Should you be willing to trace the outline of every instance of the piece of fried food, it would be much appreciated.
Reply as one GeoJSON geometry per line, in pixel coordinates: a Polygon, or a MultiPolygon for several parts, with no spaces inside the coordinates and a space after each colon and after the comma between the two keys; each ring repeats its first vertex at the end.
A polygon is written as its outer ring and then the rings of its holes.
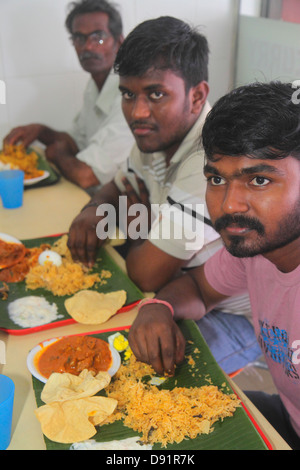
{"type": "Polygon", "coordinates": [[[60,402],[55,402],[42,406],[34,412],[41,425],[42,431],[46,437],[53,441],[61,443],[72,443],[87,440],[97,433],[95,426],[101,424],[109,416],[113,413],[117,405],[117,400],[105,397],[90,397],[77,399],[60,402]]]}
{"type": "Polygon", "coordinates": [[[110,384],[111,377],[107,371],[100,372],[96,375],[92,372],[85,369],[78,376],[68,373],[52,373],[45,385],[41,394],[41,398],[44,403],[48,404],[52,402],[56,402],[70,400],[74,398],[78,399],[93,396],[110,384]]]}
{"type": "Polygon", "coordinates": [[[100,324],[105,322],[117,312],[126,302],[126,291],[122,290],[108,293],[101,293],[90,290],[81,290],[73,296],[65,301],[65,307],[68,313],[73,319],[79,323],[88,324],[100,324]]]}

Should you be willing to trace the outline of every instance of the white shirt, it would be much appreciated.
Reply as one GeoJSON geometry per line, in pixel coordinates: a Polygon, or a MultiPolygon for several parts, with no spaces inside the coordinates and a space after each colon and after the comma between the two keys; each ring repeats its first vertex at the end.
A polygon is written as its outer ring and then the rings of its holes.
{"type": "Polygon", "coordinates": [[[88,82],[84,95],[82,108],[74,120],[71,132],[70,133],[76,142],[80,150],[76,157],[91,167],[95,175],[99,180],[102,185],[112,180],[118,170],[124,166],[134,143],[134,138],[124,117],[121,106],[121,94],[118,88],[119,82],[119,77],[112,72],[107,78],[100,93],[92,77],[88,82]]]}

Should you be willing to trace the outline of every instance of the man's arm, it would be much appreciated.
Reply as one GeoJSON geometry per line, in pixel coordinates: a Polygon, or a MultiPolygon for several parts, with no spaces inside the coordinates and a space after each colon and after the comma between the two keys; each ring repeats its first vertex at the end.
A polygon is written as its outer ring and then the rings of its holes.
{"type": "Polygon", "coordinates": [[[33,141],[37,140],[47,146],[45,153],[47,159],[57,167],[63,176],[74,183],[85,189],[99,184],[99,180],[95,175],[91,167],[75,158],[79,150],[77,145],[73,138],[67,133],[54,130],[42,124],[32,124],[25,126],[21,126],[14,129],[5,137],[3,143],[5,145],[14,145],[20,142],[27,148],[33,141]]]}
{"type": "Polygon", "coordinates": [[[97,235],[97,224],[105,217],[97,215],[97,208],[102,204],[109,204],[117,210],[119,203],[119,199],[120,193],[113,180],[102,187],[82,210],[72,223],[69,230],[68,245],[74,260],[77,260],[90,267],[95,263],[97,249],[104,243],[105,239],[99,239],[97,235]]]}
{"type": "Polygon", "coordinates": [[[185,261],[174,257],[161,250],[146,239],[145,241],[133,244],[126,258],[126,264],[128,275],[141,290],[147,292],[156,292],[168,282],[173,279],[185,262],[185,261]]]}
{"type": "Polygon", "coordinates": [[[55,141],[59,140],[67,142],[71,145],[75,143],[71,136],[65,132],[57,131],[49,127],[42,124],[28,124],[30,125],[20,126],[15,128],[11,130],[7,136],[3,139],[3,145],[15,145],[20,142],[26,147],[36,140],[40,141],[42,143],[47,146],[52,145],[55,141]]]}
{"type": "Polygon", "coordinates": [[[210,310],[222,300],[226,298],[212,288],[206,279],[203,265],[190,271],[167,285],[157,293],[156,298],[162,300],[169,302],[174,308],[174,319],[170,310],[167,306],[159,304],[150,304],[142,306],[129,332],[129,339],[130,345],[136,357],[142,361],[151,364],[159,374],[165,374],[174,375],[175,365],[179,363],[184,359],[185,341],[181,332],[175,321],[181,319],[189,319],[198,320],[204,316],[206,312],[210,310]]]}
{"type": "MultiPolygon", "coordinates": [[[[157,247],[147,239],[140,239],[134,240],[130,239],[130,225],[134,217],[131,219],[127,214],[127,233],[130,240],[130,249],[126,258],[126,267],[129,276],[141,290],[148,292],[156,291],[161,288],[175,276],[185,261],[170,255],[157,247]]],[[[137,192],[134,188],[132,183],[127,178],[123,178],[123,182],[125,189],[124,195],[127,197],[127,211],[136,204],[141,204],[146,209],[148,216],[143,222],[149,231],[151,224],[151,206],[149,198],[149,193],[143,180],[135,175],[137,186],[137,192]]]]}
{"type": "Polygon", "coordinates": [[[46,149],[46,156],[47,160],[53,163],[59,170],[62,175],[70,181],[85,189],[99,184],[100,183],[98,179],[95,175],[91,167],[85,163],[77,159],[76,156],[78,148],[69,144],[70,142],[58,140],[46,149]]]}

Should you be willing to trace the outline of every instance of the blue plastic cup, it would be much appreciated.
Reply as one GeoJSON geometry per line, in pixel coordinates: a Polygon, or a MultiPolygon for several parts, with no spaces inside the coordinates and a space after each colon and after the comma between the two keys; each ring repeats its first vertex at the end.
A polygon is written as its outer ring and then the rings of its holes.
{"type": "Polygon", "coordinates": [[[12,209],[21,207],[23,203],[24,183],[24,172],[21,170],[5,170],[0,172],[0,195],[2,200],[2,204],[5,209],[12,209]]]}
{"type": "Polygon", "coordinates": [[[13,407],[15,386],[13,381],[8,377],[4,375],[0,374],[0,450],[5,450],[9,445],[11,438],[12,417],[13,413],[13,407]]]}

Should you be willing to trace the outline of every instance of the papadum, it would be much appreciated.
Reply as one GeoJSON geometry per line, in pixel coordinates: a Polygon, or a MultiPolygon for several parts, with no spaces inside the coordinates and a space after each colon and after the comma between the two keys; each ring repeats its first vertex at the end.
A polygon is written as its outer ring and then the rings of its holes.
{"type": "Polygon", "coordinates": [[[59,402],[55,402],[42,406],[35,411],[36,417],[40,422],[42,431],[46,437],[53,441],[63,443],[72,443],[82,441],[90,438],[95,435],[97,431],[95,427],[104,421],[109,416],[113,413],[117,405],[117,400],[109,398],[97,396],[59,402]]]}
{"type": "Polygon", "coordinates": [[[105,322],[117,312],[126,302],[126,291],[122,290],[108,293],[101,293],[90,290],[82,290],[77,293],[65,301],[65,307],[68,313],[73,319],[79,323],[88,324],[100,324],[105,322]]]}
{"type": "Polygon", "coordinates": [[[47,404],[54,402],[62,402],[68,400],[90,397],[94,395],[106,387],[110,383],[111,377],[108,372],[100,372],[96,375],[92,372],[85,369],[78,376],[68,373],[52,373],[44,387],[41,394],[41,400],[47,404]]]}

